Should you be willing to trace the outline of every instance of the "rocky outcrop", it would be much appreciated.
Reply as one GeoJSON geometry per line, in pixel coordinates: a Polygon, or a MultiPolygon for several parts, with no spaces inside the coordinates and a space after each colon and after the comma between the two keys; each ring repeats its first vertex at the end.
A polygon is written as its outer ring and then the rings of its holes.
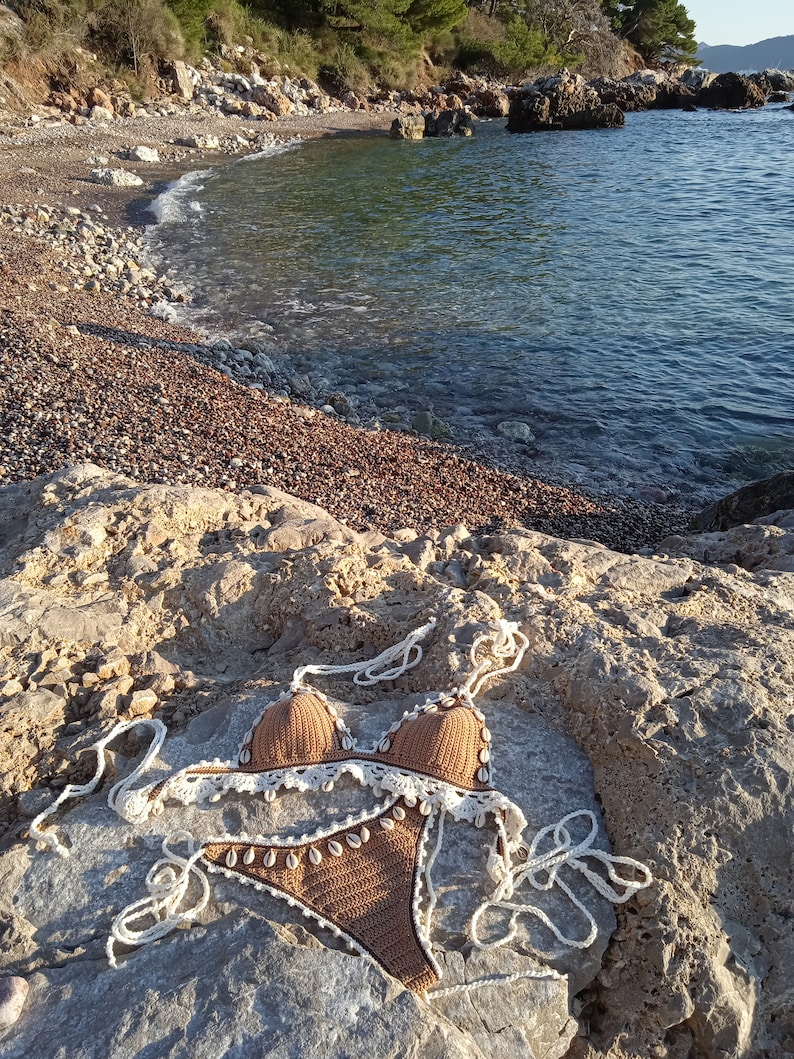
{"type": "Polygon", "coordinates": [[[696,532],[719,531],[746,524],[780,511],[794,509],[794,472],[784,472],[741,488],[711,504],[692,518],[690,528],[696,532]]]}
{"type": "Polygon", "coordinates": [[[549,130],[600,129],[622,127],[625,123],[624,113],[614,104],[602,103],[596,91],[587,85],[581,76],[562,71],[559,75],[542,79],[515,91],[511,98],[507,130],[514,133],[524,133],[549,130]]]}
{"type": "Polygon", "coordinates": [[[764,106],[767,93],[749,78],[735,73],[726,73],[719,75],[705,87],[698,92],[697,99],[698,105],[712,109],[750,109],[764,106]]]}
{"type": "MultiPolygon", "coordinates": [[[[1,971],[29,984],[24,1008],[1,1042],[5,1057],[177,1055],[198,1039],[216,1057],[267,1051],[334,1057],[358,1052],[455,1057],[605,1055],[736,1057],[785,1054],[794,1031],[791,1007],[792,888],[790,674],[794,659],[794,514],[720,533],[670,539],[653,559],[520,530],[473,538],[462,525],[432,533],[356,534],[315,507],[263,486],[236,492],[144,485],[83,465],[0,490],[0,819],[5,835],[0,855],[1,971]],[[164,833],[202,821],[176,806],[138,828],[111,815],[104,790],[67,806],[50,822],[76,850],[66,861],[24,842],[26,824],[67,783],[87,779],[86,749],[115,719],[156,714],[170,726],[161,761],[169,768],[236,750],[249,723],[303,662],[344,662],[381,649],[432,616],[439,621],[420,665],[383,691],[354,690],[344,677],[321,679],[327,693],[353,703],[345,718],[369,738],[431,689],[454,686],[467,670],[466,647],[487,624],[503,614],[520,623],[532,645],[519,671],[497,681],[482,696],[499,787],[522,805],[534,830],[576,808],[603,806],[602,844],[649,863],[656,882],[617,910],[617,928],[604,952],[614,913],[607,901],[596,905],[601,944],[567,953],[539,921],[521,921],[513,943],[478,957],[466,950],[464,924],[484,878],[482,832],[452,825],[433,872],[440,885],[434,939],[448,985],[489,972],[522,971],[532,952],[562,974],[420,1003],[370,962],[341,951],[331,935],[271,896],[213,875],[213,896],[198,925],[136,952],[113,973],[104,969],[104,939],[114,912],[138,896],[164,833]]],[[[348,813],[363,793],[351,782],[319,799],[292,791],[271,802],[226,799],[214,810],[223,829],[305,828],[323,812],[348,813]]],[[[119,744],[108,760],[110,778],[128,774],[142,748],[134,740],[119,744]]],[[[551,917],[574,930],[575,907],[535,893],[551,917]]]]}

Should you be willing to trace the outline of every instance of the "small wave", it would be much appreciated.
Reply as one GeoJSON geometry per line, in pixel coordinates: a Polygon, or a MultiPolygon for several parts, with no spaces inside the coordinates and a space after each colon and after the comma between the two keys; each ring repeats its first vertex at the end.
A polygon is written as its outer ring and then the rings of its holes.
{"type": "Polygon", "coordinates": [[[202,207],[195,197],[204,186],[212,171],[192,171],[172,182],[147,208],[155,217],[157,224],[183,224],[191,215],[202,212],[202,207]]]}
{"type": "Polygon", "coordinates": [[[268,145],[261,150],[250,154],[244,155],[237,159],[238,162],[251,162],[285,153],[296,149],[302,145],[302,141],[297,137],[286,141],[276,142],[268,145]]]}

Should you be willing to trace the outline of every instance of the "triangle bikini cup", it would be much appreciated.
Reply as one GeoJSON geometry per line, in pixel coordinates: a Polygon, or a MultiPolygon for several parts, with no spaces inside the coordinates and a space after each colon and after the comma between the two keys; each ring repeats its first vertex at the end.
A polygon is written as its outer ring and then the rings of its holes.
{"type": "Polygon", "coordinates": [[[89,784],[67,786],[56,801],[32,822],[29,834],[64,856],[69,853],[53,833],[40,826],[65,800],[90,794],[103,778],[105,747],[122,733],[147,726],[154,733],[146,755],[133,772],[110,790],[108,804],[131,824],[162,814],[169,800],[185,805],[219,801],[226,793],[261,794],[272,802],[280,789],[327,792],[345,774],[372,790],[381,805],[299,839],[228,834],[210,837],[198,845],[187,831],[172,832],[162,843],[164,857],[150,869],[146,881],[148,896],[128,906],[114,919],[106,947],[110,963],[116,967],[116,946],[136,947],[164,937],[180,925],[195,921],[210,900],[210,887],[201,865],[281,897],[364,953],[411,990],[433,996],[518,977],[560,977],[545,967],[426,993],[439,981],[441,971],[431,952],[430,929],[436,899],[430,872],[442,843],[446,816],[494,831],[487,865],[496,889],[475,911],[468,928],[472,946],[482,950],[506,944],[516,936],[521,915],[535,915],[567,946],[584,950],[595,940],[597,928],[593,915],[559,873],[567,864],[612,903],[622,903],[653,881],[649,869],[630,857],[616,857],[594,847],[598,825],[591,810],[576,810],[524,843],[526,821],[520,807],[492,786],[491,735],[473,697],[486,681],[516,671],[529,643],[514,623],[500,621],[492,632],[477,636],[470,651],[472,673],[461,688],[438,694],[402,715],[370,750],[362,750],[335,707],[321,692],[303,682],[306,676],[350,673],[355,684],[367,686],[397,678],[422,660],[420,641],[435,627],[434,619],[370,661],[343,666],[317,665],[296,669],[289,690],[267,706],[244,738],[235,761],[202,761],[157,782],[134,788],[131,784],[148,769],[165,740],[166,728],[157,718],[118,723],[96,746],[98,769],[89,784]],[[539,906],[511,900],[524,881],[537,890],[562,889],[589,925],[588,934],[579,940],[566,937],[539,906]],[[511,913],[503,936],[485,941],[480,938],[480,917],[495,907],[511,913]],[[572,822],[589,827],[585,838],[573,839],[572,822]],[[184,907],[191,881],[200,896],[184,907]],[[187,844],[187,857],[172,850],[175,842],[187,844]],[[635,878],[622,878],[617,866],[629,868],[635,878]],[[427,854],[428,836],[436,829],[433,851],[427,854]],[[478,652],[487,644],[490,651],[478,662],[478,652]]]}

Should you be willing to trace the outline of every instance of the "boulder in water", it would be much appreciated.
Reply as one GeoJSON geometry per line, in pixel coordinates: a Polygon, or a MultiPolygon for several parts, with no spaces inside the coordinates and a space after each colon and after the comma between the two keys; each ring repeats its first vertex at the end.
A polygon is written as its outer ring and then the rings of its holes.
{"type": "Polygon", "coordinates": [[[410,140],[420,140],[424,138],[425,132],[425,120],[423,115],[419,114],[406,114],[396,117],[392,123],[390,130],[390,136],[395,139],[410,140]]]}
{"type": "Polygon", "coordinates": [[[735,73],[724,73],[715,78],[707,87],[700,90],[697,97],[698,105],[713,109],[749,109],[764,106],[766,99],[766,95],[762,88],[748,78],[735,73]]]}
{"type": "Polygon", "coordinates": [[[425,114],[424,118],[425,124],[425,137],[443,138],[455,136],[472,136],[474,132],[473,116],[461,107],[443,110],[434,110],[425,114]]]}
{"type": "Polygon", "coordinates": [[[716,501],[694,516],[690,522],[690,529],[697,532],[721,531],[749,523],[779,511],[794,508],[794,472],[783,472],[768,478],[752,483],[716,501]]]}
{"type": "Polygon", "coordinates": [[[507,128],[509,132],[522,133],[549,130],[611,128],[622,127],[625,123],[625,117],[621,109],[615,104],[603,104],[595,90],[586,84],[582,77],[563,70],[560,74],[540,80],[519,90],[511,99],[507,128]]]}

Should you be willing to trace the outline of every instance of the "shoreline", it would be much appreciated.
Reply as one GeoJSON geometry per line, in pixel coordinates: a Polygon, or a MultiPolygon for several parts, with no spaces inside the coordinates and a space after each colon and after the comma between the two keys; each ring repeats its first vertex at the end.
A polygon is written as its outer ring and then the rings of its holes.
{"type": "MultiPolygon", "coordinates": [[[[0,410],[4,441],[0,442],[0,485],[55,470],[69,462],[91,461],[140,481],[164,481],[237,490],[268,484],[322,506],[355,528],[426,533],[458,522],[478,531],[521,526],[563,537],[589,539],[623,551],[649,549],[669,535],[683,531],[691,510],[553,484],[494,465],[494,460],[455,444],[433,442],[415,435],[357,427],[291,399],[240,385],[209,366],[202,338],[187,327],[164,322],[123,297],[73,281],[71,290],[31,221],[29,237],[0,224],[0,304],[3,371],[9,382],[0,410]]],[[[140,234],[149,223],[148,208],[163,188],[186,173],[223,164],[270,138],[381,135],[388,131],[391,113],[352,112],[284,119],[262,126],[236,118],[185,114],[170,118],[127,119],[100,126],[33,128],[16,137],[12,150],[0,152],[5,203],[51,206],[57,228],[59,211],[91,208],[103,231],[140,234]],[[144,185],[118,188],[89,183],[90,161],[107,156],[107,165],[137,172],[144,185]],[[173,140],[190,134],[246,138],[236,153],[174,149],[173,140]],[[160,164],[121,162],[116,155],[138,145],[158,147],[164,160],[160,164]]]]}

